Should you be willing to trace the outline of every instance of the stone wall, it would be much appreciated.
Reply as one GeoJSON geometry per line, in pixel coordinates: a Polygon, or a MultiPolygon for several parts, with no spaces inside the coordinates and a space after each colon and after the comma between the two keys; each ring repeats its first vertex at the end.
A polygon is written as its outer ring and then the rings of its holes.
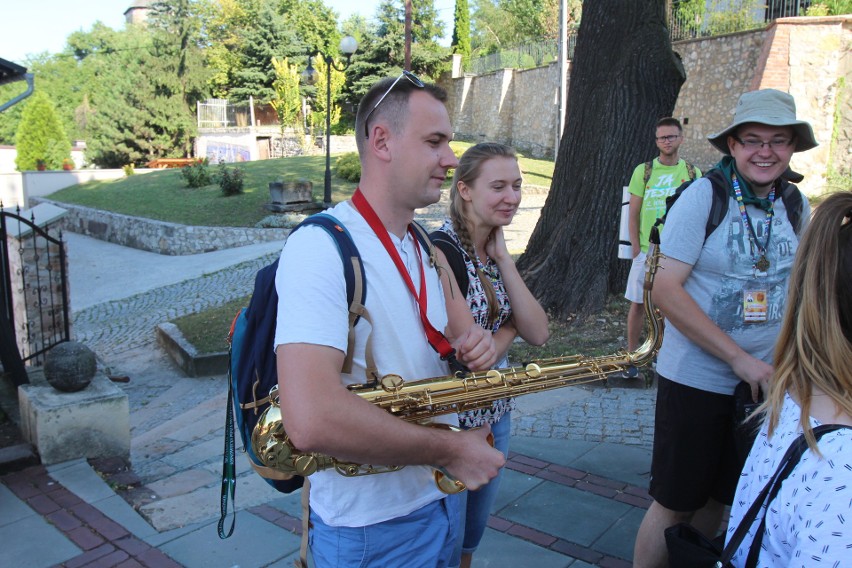
{"type": "MultiPolygon", "coordinates": [[[[848,173],[852,167],[852,115],[849,111],[852,87],[852,16],[781,18],[763,29],[673,43],[674,50],[681,55],[687,75],[672,115],[685,122],[685,140],[680,154],[704,169],[716,163],[721,156],[706,140],[707,136],[721,130],[730,123],[739,96],[746,91],[770,87],[789,92],[796,98],[799,117],[811,123],[821,147],[793,157],[791,166],[807,176],[801,188],[810,195],[822,193],[829,162],[834,170],[848,173]]],[[[480,76],[444,77],[440,83],[449,93],[448,106],[457,139],[477,142],[487,140],[504,142],[533,157],[552,157],[558,120],[557,109],[558,69],[555,62],[547,66],[523,71],[507,69],[480,76]]]]}
{"type": "Polygon", "coordinates": [[[467,76],[443,80],[439,83],[448,91],[448,105],[456,139],[475,142],[488,141],[502,141],[533,157],[540,158],[553,158],[557,119],[558,68],[555,62],[546,66],[527,70],[504,69],[480,76],[467,76]]]}
{"type": "Polygon", "coordinates": [[[42,202],[51,203],[68,211],[60,225],[62,229],[121,245],[166,255],[190,255],[272,241],[283,241],[290,229],[214,227],[188,226],[128,216],[65,203],[54,202],[44,199],[33,199],[33,202],[42,202]]]}
{"type": "Polygon", "coordinates": [[[729,126],[739,96],[750,89],[750,85],[759,60],[766,32],[759,30],[709,38],[676,42],[673,47],[681,56],[687,75],[687,80],[682,86],[673,113],[684,125],[684,141],[680,149],[680,155],[705,171],[719,160],[720,153],[706,141],[708,136],[729,126]]]}

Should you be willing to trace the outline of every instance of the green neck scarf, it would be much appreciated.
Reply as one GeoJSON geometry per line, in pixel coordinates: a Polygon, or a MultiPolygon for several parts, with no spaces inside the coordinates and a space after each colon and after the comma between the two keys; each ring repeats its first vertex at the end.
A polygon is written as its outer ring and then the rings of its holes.
{"type": "Polygon", "coordinates": [[[767,198],[761,198],[756,196],[747,180],[740,174],[736,168],[735,161],[732,156],[724,156],[715,167],[719,169],[724,175],[729,194],[732,197],[736,198],[731,179],[734,173],[738,179],[744,205],[753,205],[766,212],[772,211],[772,202],[767,198]]]}

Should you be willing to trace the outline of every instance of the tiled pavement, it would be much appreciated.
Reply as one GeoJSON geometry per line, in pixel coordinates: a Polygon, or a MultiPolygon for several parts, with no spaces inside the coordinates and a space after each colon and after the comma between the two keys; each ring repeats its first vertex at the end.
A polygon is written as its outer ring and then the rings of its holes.
{"type": "MultiPolygon", "coordinates": [[[[5,512],[0,521],[0,540],[11,545],[0,551],[3,566],[48,567],[116,566],[187,567],[289,566],[298,553],[300,526],[300,494],[282,495],[270,491],[264,503],[238,510],[234,535],[228,540],[217,539],[216,516],[159,533],[110,488],[83,459],[56,466],[35,466],[0,478],[0,508],[5,512]]],[[[474,559],[475,567],[518,566],[555,567],[629,567],[634,537],[649,500],[645,489],[649,459],[648,450],[611,444],[541,438],[515,437],[499,496],[484,539],[474,559]]],[[[236,498],[240,506],[241,493],[238,487],[236,498]]]]}

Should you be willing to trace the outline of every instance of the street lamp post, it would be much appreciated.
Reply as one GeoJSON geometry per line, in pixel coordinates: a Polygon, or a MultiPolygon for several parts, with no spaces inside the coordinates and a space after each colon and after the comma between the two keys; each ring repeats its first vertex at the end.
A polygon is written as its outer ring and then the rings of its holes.
{"type": "Polygon", "coordinates": [[[326,155],[323,204],[324,208],[332,207],[331,198],[331,177],[330,154],[331,100],[331,73],[332,69],[342,72],[349,66],[352,56],[357,49],[357,41],[352,37],[347,35],[340,40],[339,51],[347,58],[339,67],[335,65],[333,57],[318,51],[308,57],[308,68],[301,74],[307,84],[315,84],[317,77],[317,71],[313,68],[311,60],[313,56],[321,57],[326,65],[326,100],[325,151],[326,155]]]}

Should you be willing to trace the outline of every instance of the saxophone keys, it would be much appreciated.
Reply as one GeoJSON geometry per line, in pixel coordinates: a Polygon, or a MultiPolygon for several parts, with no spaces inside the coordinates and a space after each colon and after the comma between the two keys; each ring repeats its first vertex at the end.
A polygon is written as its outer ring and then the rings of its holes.
{"type": "Polygon", "coordinates": [[[294,468],[297,474],[306,477],[311,475],[317,471],[318,467],[316,458],[311,455],[301,455],[295,457],[293,460],[294,468]]]}
{"type": "Polygon", "coordinates": [[[397,393],[402,387],[405,383],[404,379],[400,375],[394,374],[389,374],[383,376],[380,381],[381,388],[389,393],[397,393]]]}
{"type": "Polygon", "coordinates": [[[542,370],[540,366],[534,363],[529,363],[525,368],[527,375],[531,378],[539,378],[542,374],[542,370]]]}
{"type": "Polygon", "coordinates": [[[486,381],[488,384],[495,385],[499,384],[503,382],[503,374],[499,371],[495,369],[490,369],[486,374],[486,381]]]}

